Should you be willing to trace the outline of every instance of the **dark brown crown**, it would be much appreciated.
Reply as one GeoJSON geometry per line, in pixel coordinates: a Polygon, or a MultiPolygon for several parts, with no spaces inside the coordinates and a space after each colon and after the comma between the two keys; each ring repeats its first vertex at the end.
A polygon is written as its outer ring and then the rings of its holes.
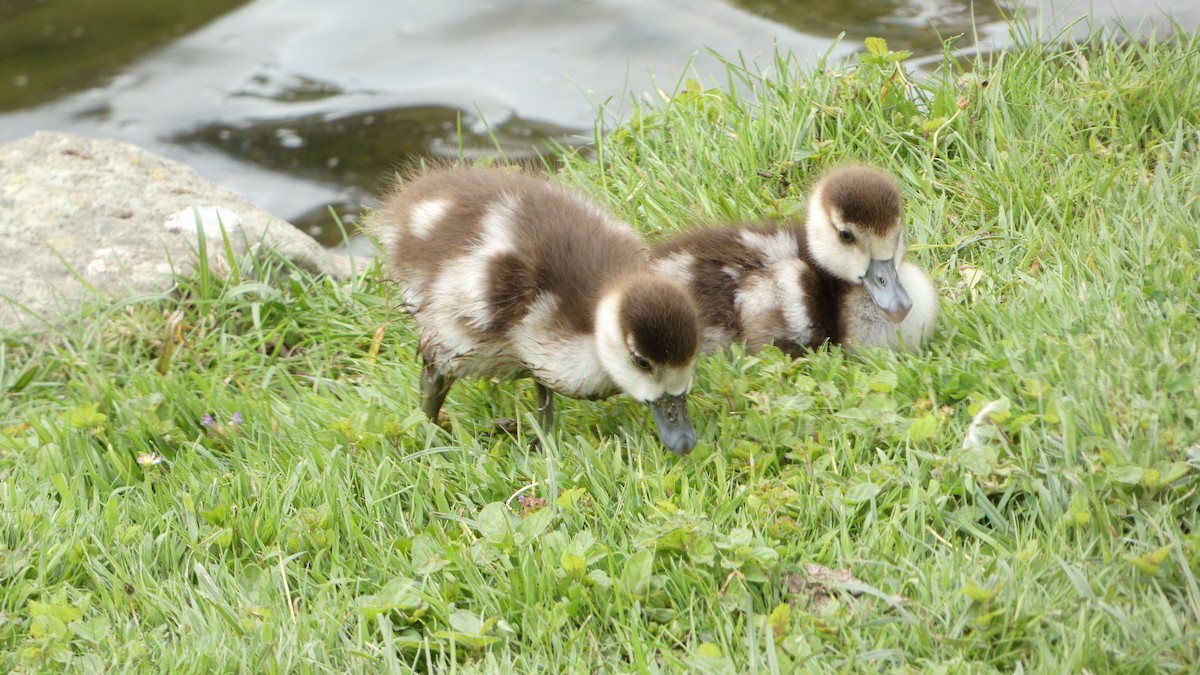
{"type": "Polygon", "coordinates": [[[838,169],[823,177],[820,183],[824,204],[828,210],[840,212],[844,220],[880,233],[894,228],[901,215],[901,194],[893,181],[879,170],[868,167],[852,166],[838,169]]]}
{"type": "Polygon", "coordinates": [[[695,358],[699,347],[699,314],[693,302],[683,287],[674,282],[650,276],[640,276],[626,286],[619,314],[623,334],[632,336],[633,345],[638,354],[654,363],[675,367],[686,366],[695,358]]]}

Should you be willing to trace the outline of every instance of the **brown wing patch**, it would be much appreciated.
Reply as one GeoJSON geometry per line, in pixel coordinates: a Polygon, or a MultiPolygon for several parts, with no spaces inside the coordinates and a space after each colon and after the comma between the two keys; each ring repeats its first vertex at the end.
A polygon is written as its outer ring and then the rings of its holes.
{"type": "Polygon", "coordinates": [[[693,258],[689,289],[700,313],[700,320],[703,326],[722,329],[736,341],[745,340],[744,329],[734,301],[741,282],[748,276],[761,273],[766,263],[761,253],[750,248],[742,241],[741,232],[746,229],[763,233],[777,232],[778,226],[765,226],[743,227],[715,227],[696,230],[663,242],[654,249],[653,257],[661,259],[676,253],[686,253],[693,258]]]}
{"type": "Polygon", "coordinates": [[[820,347],[825,343],[838,344],[842,342],[844,330],[841,318],[840,305],[848,287],[846,283],[830,275],[819,273],[809,257],[800,277],[800,282],[804,295],[805,311],[810,320],[810,336],[803,346],[812,349],[820,347]]]}
{"type": "Polygon", "coordinates": [[[531,282],[528,267],[519,255],[513,254],[505,254],[494,257],[489,265],[488,278],[488,303],[493,312],[489,329],[498,332],[506,331],[526,316],[530,306],[536,298],[537,290],[531,282]]]}
{"type": "Polygon", "coordinates": [[[518,209],[523,226],[518,235],[518,249],[528,254],[526,263],[531,280],[538,292],[552,293],[559,301],[559,317],[563,326],[582,334],[593,331],[595,308],[603,289],[615,278],[645,268],[647,256],[644,246],[632,229],[622,225],[614,226],[603,211],[570,192],[542,181],[536,185],[530,184],[521,194],[518,209]]]}

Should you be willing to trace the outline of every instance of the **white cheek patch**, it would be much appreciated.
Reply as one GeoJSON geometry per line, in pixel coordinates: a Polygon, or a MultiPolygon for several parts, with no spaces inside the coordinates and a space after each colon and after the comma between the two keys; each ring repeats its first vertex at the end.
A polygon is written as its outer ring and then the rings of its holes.
{"type": "Polygon", "coordinates": [[[860,279],[866,272],[870,263],[870,255],[862,248],[862,243],[848,245],[840,240],[839,231],[848,229],[839,212],[827,213],[819,206],[814,204],[810,206],[806,229],[806,236],[814,259],[826,270],[838,278],[849,283],[860,284],[860,279]]]}
{"type": "Polygon", "coordinates": [[[838,231],[847,229],[846,221],[844,219],[840,211],[835,211],[830,214],[830,221],[833,227],[838,231]]]}
{"type": "Polygon", "coordinates": [[[633,336],[632,334],[625,335],[625,348],[627,355],[628,353],[632,359],[632,355],[636,353],[633,336]]]}
{"type": "Polygon", "coordinates": [[[661,386],[654,380],[653,376],[638,369],[632,362],[628,338],[622,332],[619,317],[620,293],[612,293],[601,299],[597,309],[595,326],[597,354],[601,366],[620,390],[638,401],[645,402],[656,399],[662,394],[661,386]]]}
{"type": "Polygon", "coordinates": [[[658,375],[658,381],[664,393],[672,395],[679,395],[687,393],[691,388],[693,373],[694,361],[686,366],[679,368],[662,368],[658,375]]]}
{"type": "Polygon", "coordinates": [[[451,203],[446,199],[431,199],[414,204],[411,208],[408,221],[409,232],[420,238],[425,238],[435,230],[449,208],[451,203]]]}
{"type": "Polygon", "coordinates": [[[904,234],[902,230],[890,230],[887,234],[880,236],[869,235],[860,239],[860,245],[866,250],[868,257],[868,263],[872,260],[892,260],[897,269],[904,258],[906,249],[904,241],[904,234]]]}
{"type": "Polygon", "coordinates": [[[897,221],[897,230],[898,234],[896,240],[893,257],[895,263],[898,268],[906,256],[906,234],[899,221],[897,221]]]}

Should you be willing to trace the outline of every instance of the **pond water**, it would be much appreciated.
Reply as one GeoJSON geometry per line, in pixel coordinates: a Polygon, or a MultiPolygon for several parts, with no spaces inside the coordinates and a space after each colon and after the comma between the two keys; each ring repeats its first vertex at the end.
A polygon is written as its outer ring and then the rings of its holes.
{"type": "MultiPolygon", "coordinates": [[[[852,54],[867,36],[884,37],[891,48],[912,50],[916,64],[936,60],[942,38],[962,34],[955,46],[964,51],[997,49],[1010,42],[1007,19],[1019,8],[1031,12],[1046,36],[1091,12],[1096,23],[1141,24],[1147,10],[1143,0],[1038,2],[971,0],[412,0],[333,2],[326,0],[196,0],[174,3],[133,0],[6,0],[0,4],[0,143],[44,129],[126,140],[185,163],[334,246],[340,241],[327,207],[351,224],[397,167],[417,156],[493,153],[497,146],[511,159],[530,159],[556,145],[588,144],[600,109],[607,125],[628,112],[628,97],[673,90],[682,77],[722,86],[724,66],[705,50],[769,66],[775,48],[793,51],[800,62],[852,54]]],[[[1200,22],[1197,0],[1158,0],[1154,11],[1171,13],[1189,31],[1200,22]]]]}

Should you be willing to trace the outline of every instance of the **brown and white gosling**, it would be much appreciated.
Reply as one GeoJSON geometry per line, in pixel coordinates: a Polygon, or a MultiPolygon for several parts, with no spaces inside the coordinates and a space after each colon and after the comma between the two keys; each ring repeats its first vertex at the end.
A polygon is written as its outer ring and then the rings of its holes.
{"type": "Polygon", "coordinates": [[[512,379],[529,376],[536,381],[539,423],[548,432],[553,422],[553,391],[573,398],[596,399],[622,392],[650,405],[662,443],[678,455],[686,455],[696,446],[696,433],[685,404],[699,347],[699,314],[685,287],[651,269],[647,249],[633,229],[578,194],[537,177],[498,170],[454,169],[431,172],[404,185],[381,204],[370,225],[382,244],[388,276],[399,284],[406,308],[418,327],[423,410],[435,421],[452,384],[461,377],[512,379]]]}
{"type": "Polygon", "coordinates": [[[706,228],[688,232],[660,244],[651,251],[658,271],[687,285],[701,312],[703,350],[710,350],[741,342],[750,352],[772,343],[794,358],[827,342],[855,350],[871,347],[919,350],[932,332],[937,313],[937,293],[921,267],[906,259],[906,236],[900,191],[890,177],[871,167],[847,166],[828,173],[811,189],[804,225],[757,224],[706,228]]]}

